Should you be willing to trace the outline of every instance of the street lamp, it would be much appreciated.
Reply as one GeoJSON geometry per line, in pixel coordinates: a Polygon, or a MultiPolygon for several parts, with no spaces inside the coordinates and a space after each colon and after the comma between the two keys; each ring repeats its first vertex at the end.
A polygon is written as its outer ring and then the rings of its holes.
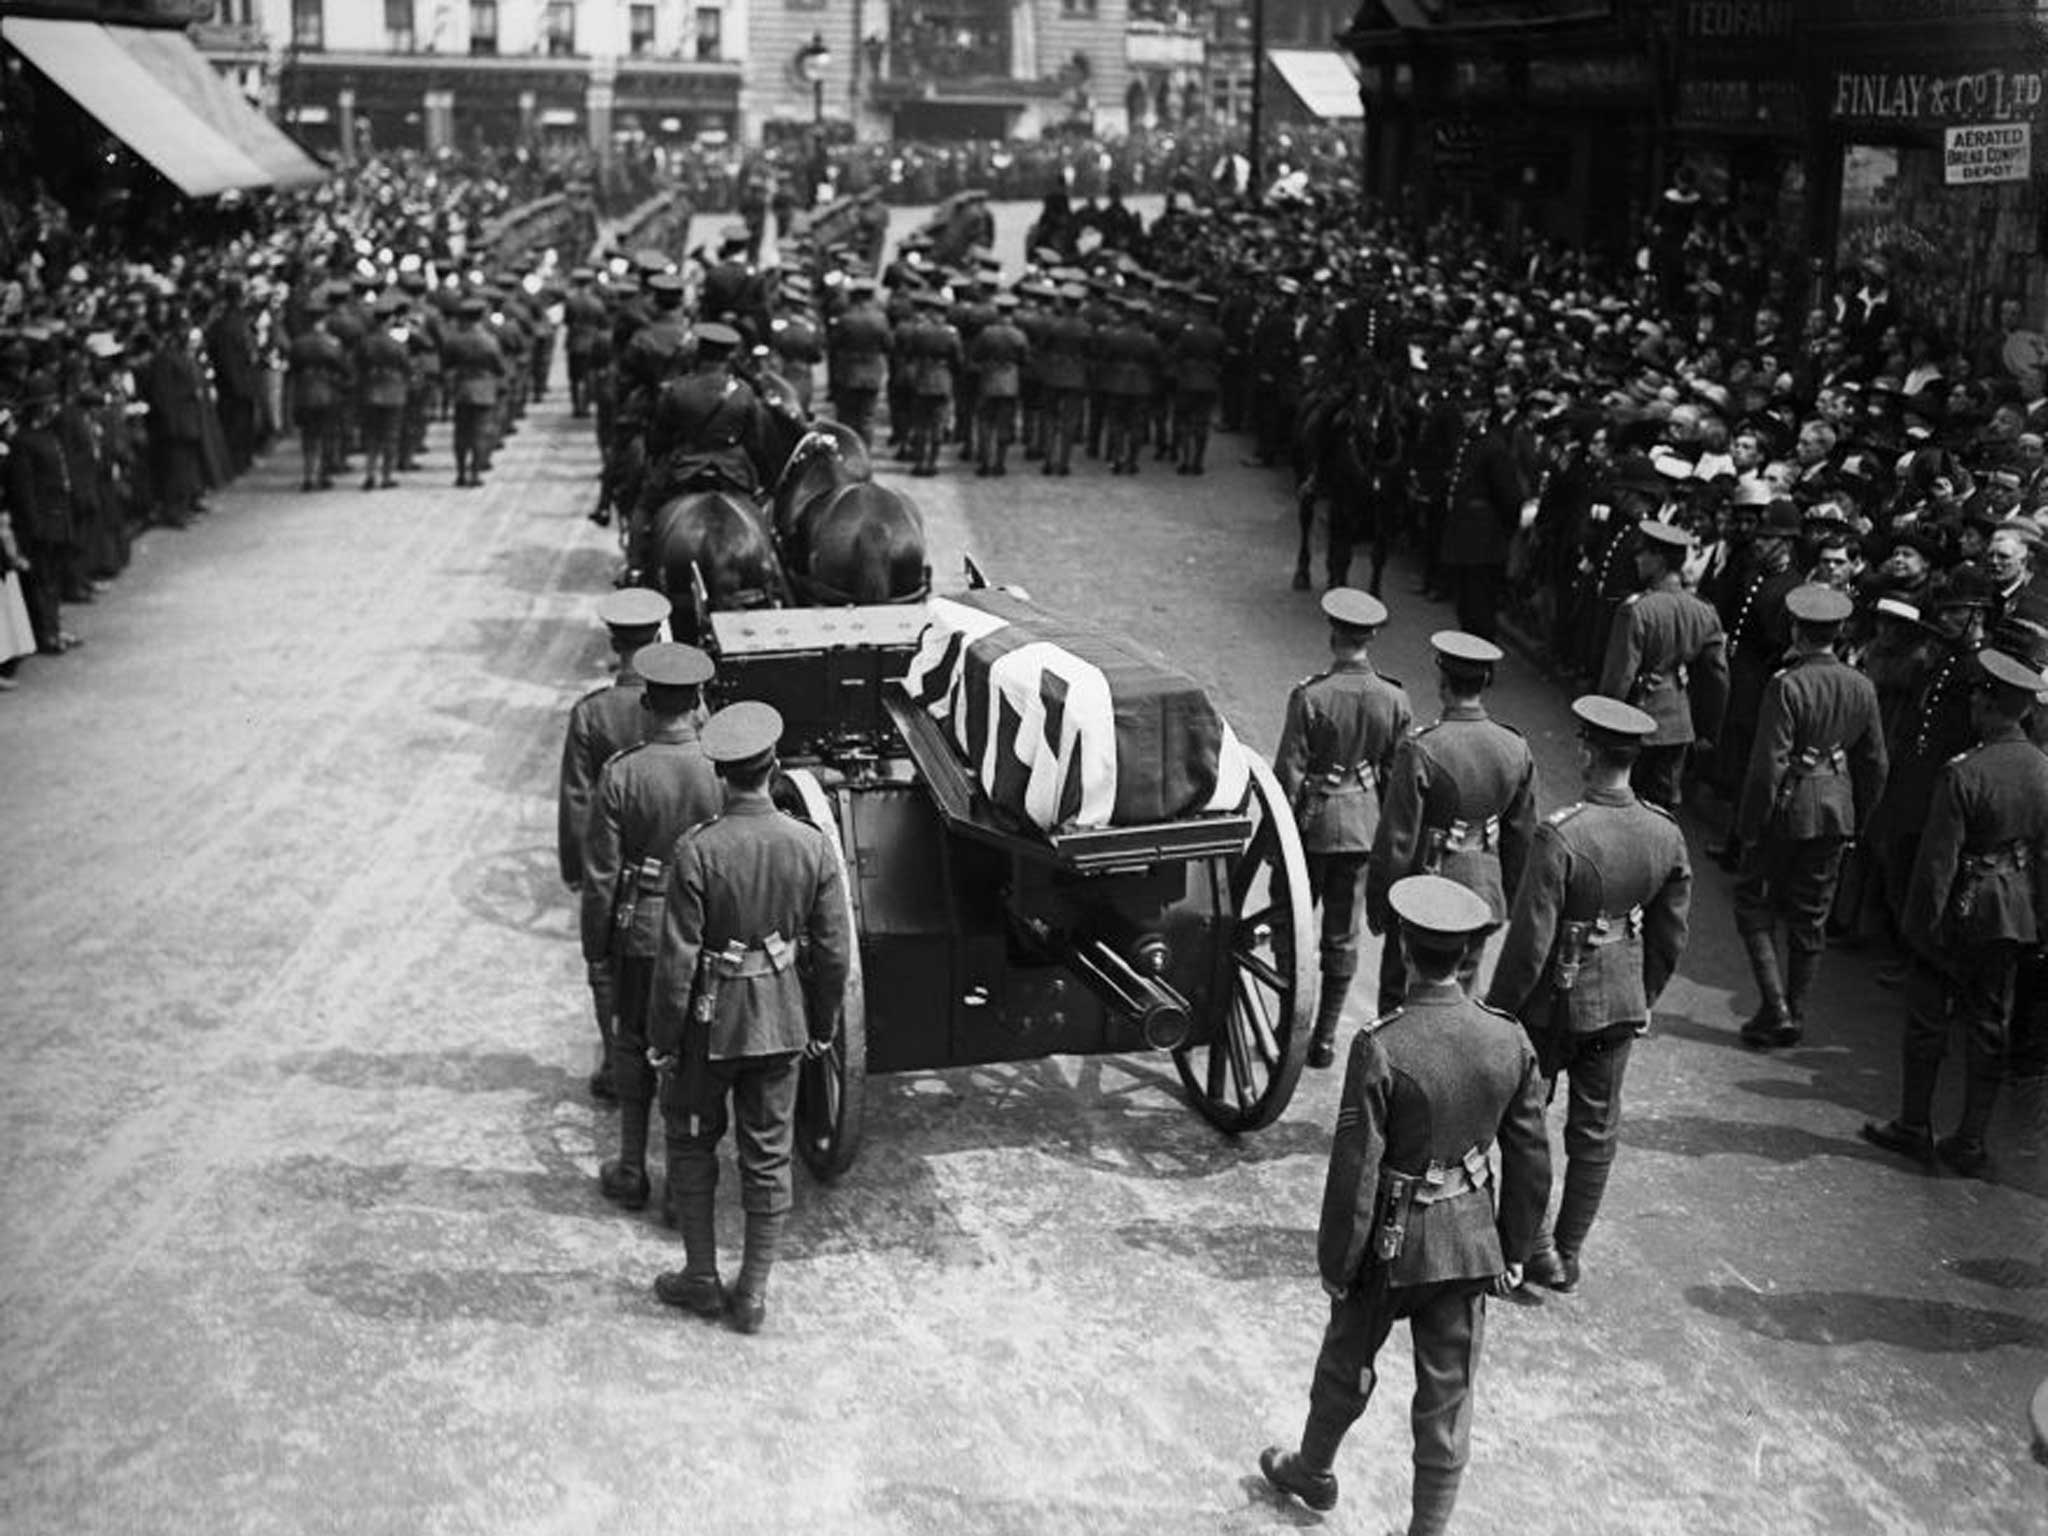
{"type": "Polygon", "coordinates": [[[819,33],[814,33],[810,41],[799,50],[794,61],[798,77],[811,85],[813,110],[810,196],[805,199],[806,206],[815,206],[820,189],[827,180],[828,166],[824,110],[825,79],[832,61],[832,52],[819,33]]]}

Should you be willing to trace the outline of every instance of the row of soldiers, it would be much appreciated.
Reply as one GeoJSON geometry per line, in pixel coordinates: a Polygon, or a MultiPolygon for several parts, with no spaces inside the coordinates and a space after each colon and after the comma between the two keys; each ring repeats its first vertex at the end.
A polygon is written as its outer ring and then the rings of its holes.
{"type": "MultiPolygon", "coordinates": [[[[1259,1461],[1270,1484],[1320,1512],[1337,1503],[1336,1452],[1373,1392],[1376,1356],[1396,1320],[1411,1322],[1417,1381],[1411,1535],[1446,1529],[1469,1452],[1470,1404],[1486,1299],[1528,1284],[1570,1294],[1615,1161],[1626,1064],[1687,947],[1693,871],[1675,813],[1645,791],[1671,781],[1659,738],[1683,691],[1642,696],[1638,669],[1710,664],[1722,640],[1711,610],[1677,580],[1688,538],[1667,524],[1641,524],[1640,591],[1615,617],[1605,689],[1575,701],[1584,783],[1581,799],[1537,820],[1535,760],[1518,731],[1490,716],[1483,697],[1504,654],[1486,639],[1451,630],[1433,636],[1440,714],[1418,727],[1407,691],[1373,667],[1369,646],[1389,614],[1370,593],[1336,587],[1324,596],[1332,663],[1291,693],[1275,768],[1294,806],[1322,919],[1320,990],[1309,1065],[1330,1066],[1339,1018],[1357,965],[1358,920],[1384,936],[1377,1017],[1353,1039],[1330,1162],[1318,1253],[1331,1310],[1297,1450],[1267,1449],[1259,1461]],[[1553,1216],[1544,1104],[1566,1086],[1563,1187],[1553,1216]],[[1483,1004],[1471,995],[1491,934],[1505,933],[1483,1004]]],[[[1899,1113],[1862,1129],[1867,1141],[1924,1165],[1981,1175],[1990,1159],[1984,1139],[2007,1060],[2016,994],[2048,937],[2048,757],[2027,736],[2048,703],[2048,655],[2005,634],[1970,646],[1956,660],[1973,743],[1939,766],[1900,918],[1912,955],[1899,1113]],[[1957,1129],[1938,1140],[1931,1127],[1935,1083],[1953,1031],[1963,1035],[1965,1092],[1957,1129]]],[[[1824,916],[1843,856],[1875,814],[1890,768],[1876,685],[1839,655],[1854,604],[1834,587],[1802,582],[1786,593],[1789,650],[1769,678],[1742,780],[1737,916],[1763,997],[1740,1037],[1758,1050],[1798,1043],[1824,916]],[[1782,928],[1800,1005],[1779,975],[1776,936],[1782,928]]]]}

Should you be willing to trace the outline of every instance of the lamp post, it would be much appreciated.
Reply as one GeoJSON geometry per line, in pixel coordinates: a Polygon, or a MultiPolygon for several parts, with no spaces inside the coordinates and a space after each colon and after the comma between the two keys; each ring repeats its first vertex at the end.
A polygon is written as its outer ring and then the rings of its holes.
{"type": "Polygon", "coordinates": [[[1250,8],[1252,80],[1247,144],[1248,192],[1256,204],[1263,179],[1265,66],[1266,61],[1265,10],[1264,0],[1251,0],[1250,8]]]}
{"type": "Polygon", "coordinates": [[[805,206],[815,206],[820,189],[827,179],[827,160],[824,107],[825,80],[832,61],[832,52],[819,33],[814,33],[810,41],[797,52],[795,63],[798,77],[811,85],[813,110],[812,131],[812,163],[811,184],[805,206]]]}

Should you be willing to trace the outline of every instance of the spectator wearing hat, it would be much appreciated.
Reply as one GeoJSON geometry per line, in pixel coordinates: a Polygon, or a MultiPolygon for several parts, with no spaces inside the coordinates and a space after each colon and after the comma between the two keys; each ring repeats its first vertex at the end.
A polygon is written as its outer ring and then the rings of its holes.
{"type": "Polygon", "coordinates": [[[228,453],[230,473],[239,474],[248,468],[256,452],[262,386],[256,339],[245,300],[245,289],[241,279],[231,277],[222,284],[216,308],[205,330],[207,354],[212,367],[221,423],[228,453]]]}
{"type": "MultiPolygon", "coordinates": [[[[1525,863],[1536,820],[1536,770],[1532,750],[1517,730],[1489,716],[1483,696],[1504,653],[1492,643],[1453,630],[1432,635],[1441,709],[1437,721],[1406,733],[1398,743],[1382,793],[1381,814],[1367,868],[1366,918],[1373,933],[1390,931],[1388,896],[1395,882],[1414,874],[1441,875],[1459,882],[1485,900],[1496,924],[1504,923],[1525,863]]],[[[1377,1006],[1382,1014],[1398,1006],[1408,987],[1399,943],[1382,946],[1377,1006]]],[[[1458,979],[1470,992],[1477,973],[1481,951],[1475,945],[1458,979]]]]}
{"type": "Polygon", "coordinates": [[[1989,1162],[1985,1141],[1995,1100],[2005,1074],[2016,980],[2022,954],[2041,945],[2048,917],[2042,882],[2048,865],[2048,759],[2025,735],[2024,722],[2048,684],[2040,670],[2000,650],[1984,648],[1973,657],[1972,715],[1978,744],[1944,764],[1934,788],[1899,924],[1913,952],[1899,1114],[1888,1123],[1864,1125],[1865,1139],[1931,1166],[1938,1160],[1966,1177],[1981,1174],[1989,1162]],[[1958,1129],[1938,1142],[1932,1134],[1932,1101],[1952,1022],[1964,1033],[1965,1093],[1958,1129]]]}
{"type": "Polygon", "coordinates": [[[1333,1465],[1344,1438],[1367,1408],[1377,1379],[1376,1358],[1395,1322],[1409,1321],[1415,1355],[1414,1446],[1409,1533],[1434,1536],[1448,1527],[1469,1455],[1471,1398],[1480,1356],[1486,1299],[1516,1286],[1549,1200],[1551,1169],[1541,1076],[1534,1054],[1513,1020],[1470,999],[1456,977],[1494,921],[1485,900],[1454,881],[1427,875],[1400,879],[1386,897],[1411,980],[1400,1007],[1354,1039],[1347,1064],[1318,1233],[1319,1270],[1331,1303],[1298,1450],[1268,1447],[1258,1460],[1268,1484],[1319,1512],[1335,1508],[1340,1492],[1333,1465]],[[1501,1153],[1498,1181],[1487,1167],[1489,1147],[1501,1153]]]}
{"type": "Polygon", "coordinates": [[[1570,1078],[1564,1140],[1568,1165],[1555,1222],[1540,1236],[1525,1269],[1530,1282],[1566,1293],[1579,1285],[1581,1252],[1602,1204],[1618,1145],[1623,1081],[1634,1040],[1648,1030],[1650,1015],[1686,949],[1692,876],[1684,836],[1668,810],[1637,798],[1629,783],[1637,756],[1658,725],[1649,714],[1603,695],[1576,699],[1585,798],[1551,814],[1538,824],[1486,1001],[1517,1016],[1530,1034],[1546,1079],[1570,1078]]]}
{"type": "Polygon", "coordinates": [[[138,390],[148,409],[147,426],[150,460],[161,517],[169,526],[180,527],[206,510],[203,500],[204,480],[202,445],[204,429],[204,385],[197,362],[187,346],[183,324],[166,326],[155,348],[137,374],[138,390]]]}
{"type": "Polygon", "coordinates": [[[22,401],[20,423],[5,461],[6,505],[17,551],[9,560],[19,576],[37,648],[44,655],[59,655],[82,643],[62,626],[60,607],[67,573],[75,558],[75,506],[69,466],[57,428],[60,397],[55,379],[45,372],[30,377],[22,401]]]}
{"type": "Polygon", "coordinates": [[[766,704],[744,702],[721,709],[705,726],[700,741],[724,785],[723,811],[682,836],[671,857],[650,1014],[650,1058],[671,1074],[661,1093],[667,1132],[670,1199],[684,1242],[685,1267],[656,1278],[655,1294],[668,1304],[727,1321],[741,1333],[758,1332],[765,1319],[767,1286],[793,1197],[791,1171],[799,1058],[823,1056],[835,1046],[852,955],[851,915],[839,853],[831,834],[781,812],[769,795],[783,720],[766,704]],[[735,1125],[745,1234],[741,1271],[728,1298],[717,1261],[714,1202],[720,1143],[729,1123],[735,1125]]]}
{"type": "Polygon", "coordinates": [[[1744,1042],[1759,1049],[1796,1045],[1805,1033],[1806,1005],[1826,942],[1825,930],[1845,849],[1867,826],[1881,795],[1888,767],[1880,704],[1870,678],[1844,663],[1833,650],[1854,607],[1845,592],[1810,583],[1795,589],[1786,600],[1792,623],[1792,660],[1768,682],[1736,817],[1736,831],[1745,851],[1735,894],[1736,920],[1762,1000],[1741,1033],[1744,1042]],[[1785,929],[1785,962],[1780,969],[1775,931],[1785,929]]]}
{"type": "Polygon", "coordinates": [[[1600,675],[1599,693],[1644,710],[1656,723],[1656,729],[1642,745],[1634,767],[1634,784],[1640,796],[1675,813],[1681,803],[1684,760],[1694,740],[1716,737],[1728,695],[1726,639],[1716,610],[1683,588],[1681,570],[1692,545],[1691,535],[1668,523],[1645,519],[1638,525],[1637,574],[1642,588],[1623,603],[1614,620],[1600,675]]]}
{"type": "Polygon", "coordinates": [[[1369,656],[1370,640],[1389,616],[1381,601],[1354,589],[1336,586],[1324,595],[1321,606],[1329,622],[1330,667],[1296,685],[1290,694],[1273,767],[1298,821],[1313,897],[1321,905],[1320,992],[1307,1063],[1315,1069],[1333,1063],[1335,1036],[1357,964],[1358,906],[1380,819],[1381,795],[1413,713],[1402,685],[1376,672],[1369,656]]]}
{"type": "MultiPolygon", "coordinates": [[[[702,690],[715,671],[708,655],[692,646],[657,642],[635,652],[631,662],[641,681],[639,700],[644,717],[640,742],[623,748],[604,764],[594,785],[583,835],[580,909],[582,949],[587,968],[608,968],[613,1012],[609,1057],[610,1084],[621,1110],[619,1157],[602,1165],[599,1183],[603,1197],[630,1210],[645,1208],[650,1192],[645,1157],[655,1084],[647,1059],[649,1007],[657,947],[663,932],[670,860],[683,833],[719,814],[721,799],[716,775],[697,738],[702,690]]],[[[642,606],[612,605],[613,615],[642,620],[654,611],[642,598],[642,606]]]]}

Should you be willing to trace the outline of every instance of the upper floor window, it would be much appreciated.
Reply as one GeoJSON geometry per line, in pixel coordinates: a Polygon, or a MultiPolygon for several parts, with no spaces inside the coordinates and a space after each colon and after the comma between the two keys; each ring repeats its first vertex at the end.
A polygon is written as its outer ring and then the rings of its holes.
{"type": "Polygon", "coordinates": [[[497,0],[470,0],[469,13],[469,52],[474,55],[495,55],[498,51],[499,21],[497,0]]]}
{"type": "Polygon", "coordinates": [[[1097,15],[1097,0],[1061,0],[1062,14],[1069,16],[1086,16],[1091,17],[1097,15]]]}
{"type": "Polygon", "coordinates": [[[633,57],[642,57],[652,54],[656,47],[656,5],[649,3],[635,3],[630,6],[628,20],[628,50],[633,57]]]}
{"type": "Polygon", "coordinates": [[[416,41],[414,10],[414,0],[384,0],[384,20],[388,49],[393,52],[408,53],[415,51],[416,41]]]}
{"type": "Polygon", "coordinates": [[[324,47],[324,0],[292,0],[292,44],[299,49],[320,50],[324,47]]]}
{"type": "Polygon", "coordinates": [[[695,58],[702,62],[715,62],[722,58],[722,11],[715,7],[698,7],[695,18],[695,58]]]}
{"type": "Polygon", "coordinates": [[[547,54],[552,57],[567,57],[576,54],[576,7],[573,0],[547,0],[545,11],[545,37],[547,54]]]}

